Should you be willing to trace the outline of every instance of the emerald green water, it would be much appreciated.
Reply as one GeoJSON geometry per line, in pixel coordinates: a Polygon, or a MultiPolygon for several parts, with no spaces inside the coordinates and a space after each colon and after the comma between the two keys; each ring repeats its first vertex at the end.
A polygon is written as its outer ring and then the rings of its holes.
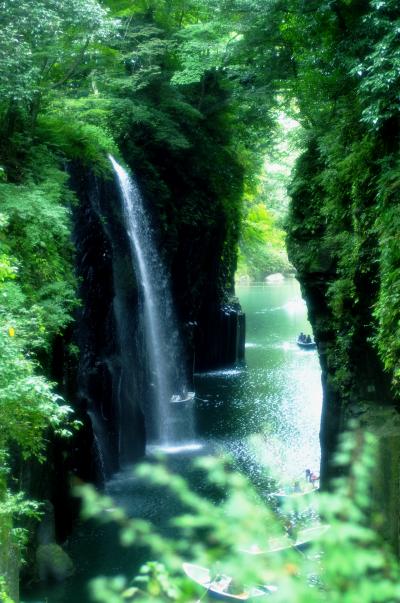
{"type": "MultiPolygon", "coordinates": [[[[299,285],[295,279],[287,279],[283,283],[267,285],[239,287],[237,293],[246,314],[247,325],[246,348],[246,363],[232,368],[199,374],[195,378],[196,399],[195,406],[198,450],[181,451],[168,457],[171,468],[188,478],[196,489],[201,491],[205,485],[194,481],[190,463],[195,455],[230,453],[239,467],[247,473],[260,490],[266,489],[271,475],[284,483],[303,475],[306,468],[318,470],[320,454],[319,439],[319,427],[322,395],[318,357],[315,351],[301,350],[295,342],[300,331],[311,333],[305,305],[300,295],[299,285]]],[[[75,575],[65,583],[36,587],[26,594],[24,600],[54,603],[85,603],[89,601],[86,583],[99,574],[112,575],[123,573],[132,576],[139,564],[146,559],[146,551],[125,550],[119,546],[117,532],[113,526],[101,526],[92,523],[78,525],[66,546],[77,567],[75,575]]],[[[165,493],[139,482],[133,475],[130,467],[109,481],[107,491],[130,515],[143,517],[154,522],[160,530],[164,530],[168,519],[178,508],[176,501],[165,493]]]]}
{"type": "Polygon", "coordinates": [[[305,304],[301,298],[299,286],[295,279],[286,279],[283,283],[257,286],[237,287],[237,293],[246,316],[246,361],[245,366],[198,375],[196,383],[196,392],[204,401],[198,418],[199,430],[205,439],[219,444],[237,457],[244,453],[253,460],[256,466],[260,463],[276,473],[278,478],[289,480],[303,474],[306,467],[317,469],[320,461],[319,428],[322,396],[319,361],[316,351],[300,349],[295,342],[300,331],[311,333],[305,304]]]}

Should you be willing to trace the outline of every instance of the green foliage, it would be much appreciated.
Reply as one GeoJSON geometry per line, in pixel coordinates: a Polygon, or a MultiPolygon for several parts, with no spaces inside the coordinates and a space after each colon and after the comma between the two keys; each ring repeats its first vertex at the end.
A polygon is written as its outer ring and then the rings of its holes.
{"type": "MultiPolygon", "coordinates": [[[[249,187],[261,170],[267,137],[263,136],[274,121],[271,108],[277,106],[276,91],[268,82],[274,67],[263,73],[268,62],[261,60],[260,39],[255,49],[253,42],[265,25],[266,10],[252,0],[221,3],[210,0],[191,2],[155,0],[133,4],[124,0],[108,0],[105,10],[94,0],[79,2],[72,0],[58,8],[47,0],[42,0],[28,10],[26,3],[10,3],[3,16],[5,25],[20,43],[19,71],[5,61],[3,82],[4,110],[0,117],[5,141],[3,155],[12,180],[21,178],[13,171],[31,152],[31,144],[44,143],[61,159],[77,159],[101,172],[109,171],[106,154],[118,154],[116,145],[143,182],[145,195],[155,200],[155,221],[168,240],[167,250],[172,262],[174,250],[180,244],[176,237],[190,210],[196,222],[203,214],[219,231],[218,221],[224,232],[210,233],[211,238],[221,240],[216,251],[221,265],[217,279],[220,298],[232,287],[237,255],[243,179],[249,187]],[[181,190],[172,180],[171,169],[176,170],[175,181],[182,182],[181,190]],[[219,176],[225,169],[228,175],[226,185],[219,176]],[[22,15],[30,13],[29,23],[22,15]]],[[[272,10],[273,21],[269,33],[279,19],[272,10]]],[[[9,52],[9,43],[4,41],[4,58],[9,52]]],[[[280,251],[273,261],[282,264],[280,251]]],[[[268,13],[275,3],[268,2],[268,13]]]]}
{"type": "MultiPolygon", "coordinates": [[[[36,132],[57,155],[72,160],[78,160],[85,166],[92,167],[98,172],[107,174],[110,170],[107,154],[116,154],[117,150],[114,142],[110,134],[105,128],[82,120],[82,116],[76,111],[72,110],[68,104],[39,117],[36,132]]],[[[90,117],[94,122],[97,118],[96,112],[90,117]]]]}
{"type": "MultiPolygon", "coordinates": [[[[283,211],[288,173],[273,174],[273,162],[293,162],[293,149],[276,147],[282,134],[276,124],[281,107],[303,125],[305,153],[299,158],[291,187],[292,203],[288,223],[290,257],[305,282],[310,275],[326,285],[322,293],[325,313],[317,332],[326,345],[324,360],[342,400],[359,400],[353,360],[361,350],[376,348],[398,392],[400,373],[398,212],[398,160],[399,9],[395,0],[329,0],[302,2],[291,0],[105,0],[30,1],[9,0],[1,5],[0,76],[0,287],[3,303],[0,312],[0,415],[0,447],[18,447],[22,455],[42,458],[48,426],[62,431],[67,409],[60,405],[52,385],[41,375],[37,359],[50,351],[54,336],[64,333],[76,304],[70,238],[70,206],[74,201],[67,191],[65,174],[58,168],[62,161],[77,160],[104,174],[110,170],[106,155],[120,151],[139,178],[171,266],[175,264],[179,247],[185,244],[183,273],[188,273],[186,308],[198,308],[203,295],[221,300],[232,292],[241,222],[240,270],[257,278],[288,268],[283,252],[283,211]],[[210,285],[204,272],[210,247],[215,255],[210,285]],[[191,249],[199,249],[197,262],[194,266],[191,249]],[[264,178],[266,151],[271,158],[264,178]]],[[[376,600],[386,600],[385,588],[393,592],[392,581],[383,586],[380,553],[370,554],[371,533],[351,521],[347,531],[342,524],[327,534],[346,534],[342,542],[326,536],[332,571],[323,577],[330,600],[350,601],[357,586],[365,601],[374,599],[363,581],[378,576],[376,600]],[[368,547],[355,561],[346,545],[354,540],[368,547]],[[339,554],[350,561],[344,570],[339,554]]],[[[222,511],[250,534],[246,520],[254,511],[244,494],[249,485],[237,482],[230,498],[239,506],[236,512],[227,502],[217,511],[191,496],[183,484],[165,473],[155,472],[161,482],[170,482],[195,514],[184,517],[178,527],[192,545],[196,530],[216,531],[219,541],[215,551],[227,558],[227,571],[241,572],[231,537],[240,535],[222,518],[222,511]],[[209,523],[197,519],[209,513],[209,523]]],[[[166,556],[166,569],[156,563],[145,566],[140,581],[130,587],[126,581],[98,582],[97,600],[119,601],[122,590],[132,588],[126,595],[178,600],[188,594],[187,584],[176,584],[175,544],[164,544],[142,524],[124,531],[125,540],[150,541],[155,551],[166,556]]],[[[284,600],[320,600],[321,590],[310,590],[303,581],[273,567],[284,600]]],[[[361,520],[363,503],[347,509],[344,502],[331,498],[328,507],[361,520]]],[[[254,525],[259,531],[272,517],[254,512],[254,525]]],[[[197,557],[212,564],[205,547],[194,548],[197,557]]],[[[6,476],[2,483],[5,505],[8,499],[6,476]]],[[[12,512],[8,512],[6,531],[12,529],[12,512]]]]}
{"type": "Polygon", "coordinates": [[[379,194],[380,210],[376,224],[379,238],[380,250],[381,284],[375,310],[375,316],[378,322],[378,328],[376,334],[376,340],[379,351],[386,368],[393,376],[394,384],[398,392],[400,383],[400,313],[399,309],[400,291],[400,260],[398,240],[398,233],[400,225],[400,207],[397,200],[397,192],[399,184],[399,167],[397,162],[391,167],[384,164],[379,185],[379,194]]]}
{"type": "Polygon", "coordinates": [[[33,3],[28,0],[9,0],[3,4],[1,14],[1,27],[3,33],[0,48],[0,70],[2,74],[0,85],[0,106],[3,111],[14,110],[17,106],[30,110],[34,102],[43,94],[47,94],[79,73],[87,69],[87,59],[92,47],[106,35],[109,25],[105,20],[105,12],[96,0],[68,0],[60,5],[49,0],[39,0],[33,3]]]}
{"type": "Polygon", "coordinates": [[[2,425],[0,435],[0,442],[3,450],[13,442],[17,443],[24,457],[35,456],[43,460],[42,454],[45,447],[44,433],[49,425],[59,429],[64,425],[64,420],[71,411],[70,407],[58,405],[60,397],[53,392],[51,386],[43,378],[33,374],[33,365],[22,355],[20,347],[8,334],[2,334],[0,341],[0,349],[2,353],[2,360],[0,370],[0,396],[2,425]]]}
{"type": "Polygon", "coordinates": [[[295,160],[302,145],[298,138],[299,124],[280,112],[278,119],[278,126],[275,130],[275,137],[274,146],[266,156],[263,170],[257,181],[247,193],[244,200],[244,207],[241,228],[241,236],[239,248],[239,260],[237,274],[238,278],[246,276],[259,281],[263,280],[268,274],[293,272],[287,257],[284,228],[289,202],[287,189],[295,160]]]}
{"type": "Polygon", "coordinates": [[[395,91],[400,81],[400,53],[397,40],[400,26],[400,14],[398,4],[390,0],[385,1],[375,0],[370,3],[370,10],[363,19],[363,32],[368,44],[368,49],[362,59],[353,69],[353,73],[359,80],[359,91],[363,106],[362,120],[372,129],[376,130],[380,129],[386,121],[398,115],[398,99],[395,91]]]}
{"type": "Polygon", "coordinates": [[[132,581],[122,575],[111,578],[99,577],[92,584],[92,597],[99,602],[141,601],[146,602],[189,601],[202,592],[184,576],[181,563],[189,561],[210,568],[213,576],[224,575],[233,576],[239,585],[271,584],[279,587],[273,596],[276,601],[299,603],[336,602],[358,603],[361,599],[370,603],[395,601],[399,596],[399,565],[387,547],[383,545],[376,531],[380,524],[379,514],[371,508],[370,497],[371,478],[374,473],[377,442],[372,435],[357,429],[342,438],[336,464],[347,472],[334,482],[334,492],[318,494],[313,500],[313,508],[318,512],[322,525],[328,525],[311,544],[305,555],[291,547],[289,537],[285,535],[284,518],[287,513],[299,518],[309,502],[288,502],[280,512],[266,506],[243,475],[233,472],[228,464],[211,458],[198,459],[197,464],[207,474],[209,482],[222,493],[219,503],[212,502],[191,491],[183,478],[173,474],[162,464],[138,467],[137,474],[154,485],[171,491],[181,502],[185,510],[182,515],[171,520],[174,536],[162,537],[145,521],[127,517],[122,510],[114,507],[111,499],[101,496],[91,487],[85,486],[78,490],[83,497],[85,517],[96,517],[103,522],[115,522],[121,527],[121,543],[125,546],[147,546],[159,561],[146,563],[132,581]],[[253,545],[265,548],[270,538],[281,539],[289,545],[285,551],[252,556],[244,551],[253,545]]]}
{"type": "Polygon", "coordinates": [[[38,504],[28,500],[22,490],[16,493],[9,491],[8,451],[12,449],[14,459],[17,452],[23,459],[34,458],[40,462],[44,462],[48,436],[51,431],[64,436],[71,436],[71,428],[78,427],[78,423],[71,423],[69,419],[73,409],[62,403],[62,399],[54,390],[54,386],[38,373],[37,364],[32,357],[32,349],[43,347],[46,338],[36,320],[36,311],[26,309],[26,298],[20,289],[18,283],[8,283],[8,278],[15,279],[15,270],[10,273],[11,263],[7,257],[6,268],[1,271],[0,288],[2,303],[0,314],[0,515],[0,573],[8,575],[6,569],[10,560],[19,558],[19,550],[26,542],[27,534],[20,526],[20,521],[27,517],[38,518],[38,504]]]}
{"type": "Polygon", "coordinates": [[[358,401],[363,377],[355,374],[357,362],[353,359],[368,350],[368,362],[377,370],[374,359],[377,351],[392,381],[394,395],[399,395],[398,382],[399,351],[396,300],[399,278],[397,267],[398,259],[394,241],[398,219],[396,191],[397,181],[397,157],[398,105],[395,92],[399,74],[396,38],[400,14],[396,2],[372,1],[368,3],[358,2],[320,3],[314,12],[298,5],[282,31],[282,43],[293,50],[294,76],[287,84],[290,94],[297,98],[301,122],[308,131],[308,150],[298,162],[291,188],[292,202],[289,219],[289,257],[304,279],[323,278],[326,285],[324,293],[326,319],[315,325],[318,337],[333,344],[325,349],[331,379],[345,400],[358,401]]]}
{"type": "MultiPolygon", "coordinates": [[[[32,356],[32,349],[45,347],[48,341],[48,336],[42,324],[38,323],[37,316],[40,308],[44,314],[46,307],[41,308],[35,304],[30,311],[26,307],[27,300],[18,283],[9,283],[3,271],[0,289],[2,300],[0,315],[0,347],[1,351],[0,372],[0,412],[1,416],[0,443],[0,450],[5,451],[12,443],[16,444],[25,458],[32,456],[42,460],[46,443],[45,435],[49,426],[65,435],[70,432],[64,430],[65,420],[71,411],[70,407],[58,404],[61,399],[54,391],[53,386],[43,377],[35,374],[36,364],[32,356]]],[[[57,324],[53,328],[59,329],[62,325],[57,324]]],[[[56,318],[52,317],[49,321],[50,325],[56,318]]],[[[13,271],[10,278],[16,278],[13,271]]]]}
{"type": "Polygon", "coordinates": [[[202,22],[187,26],[178,33],[178,56],[180,60],[181,68],[173,75],[172,82],[181,85],[187,85],[202,81],[207,73],[217,69],[227,61],[230,47],[238,38],[238,33],[229,31],[231,24],[223,20],[220,14],[220,18],[212,21],[202,22]]]}
{"type": "Polygon", "coordinates": [[[40,330],[48,333],[49,337],[61,331],[71,321],[71,311],[75,304],[75,284],[71,266],[73,254],[70,239],[70,196],[66,190],[66,175],[53,166],[47,165],[37,183],[31,176],[24,184],[18,185],[7,183],[0,183],[0,200],[5,222],[0,231],[0,250],[8,262],[13,262],[15,267],[6,269],[19,275],[19,285],[12,281],[3,284],[3,298],[7,298],[7,304],[2,309],[2,313],[11,312],[21,317],[25,312],[25,302],[31,305],[30,316],[25,318],[24,332],[32,326],[28,323],[33,320],[37,323],[36,333],[30,332],[34,342],[40,330]]]}
{"type": "Polygon", "coordinates": [[[29,459],[44,463],[49,436],[53,433],[68,437],[78,425],[70,420],[72,410],[56,392],[55,387],[43,374],[38,358],[43,361],[50,355],[55,335],[62,333],[71,321],[73,309],[76,305],[75,281],[72,269],[73,254],[70,239],[70,205],[73,200],[66,187],[66,174],[60,170],[46,148],[39,146],[31,150],[30,161],[25,164],[23,182],[18,184],[7,181],[8,169],[0,186],[0,296],[2,301],[0,309],[0,574],[4,574],[6,589],[20,562],[20,551],[27,539],[27,532],[21,527],[26,518],[37,518],[39,506],[36,502],[28,500],[24,492],[14,490],[17,482],[8,470],[9,458],[14,466],[19,458],[23,462],[29,459]]]}
{"type": "Polygon", "coordinates": [[[276,221],[271,213],[267,209],[263,203],[259,203],[256,205],[251,204],[247,211],[247,215],[242,224],[242,235],[240,243],[240,252],[237,276],[240,277],[247,274],[255,280],[261,281],[269,274],[279,272],[286,272],[290,270],[290,265],[287,259],[285,248],[285,235],[283,231],[276,226],[276,221]]]}
{"type": "Polygon", "coordinates": [[[0,601],[3,603],[14,603],[14,601],[8,596],[7,592],[7,588],[6,579],[2,576],[0,576],[0,601]]]}
{"type": "Polygon", "coordinates": [[[35,374],[36,367],[32,352],[49,348],[55,334],[60,333],[71,320],[71,313],[75,303],[75,283],[72,271],[72,248],[70,242],[70,196],[65,189],[66,175],[48,162],[48,157],[42,154],[46,159],[38,183],[31,175],[25,184],[0,183],[0,195],[2,211],[0,229],[0,287],[2,302],[0,310],[0,336],[1,358],[0,365],[1,411],[4,415],[1,424],[0,448],[4,449],[12,441],[16,442],[25,456],[42,454],[44,446],[44,433],[49,424],[59,428],[69,408],[58,406],[58,397],[44,378],[35,374]]]}
{"type": "Polygon", "coordinates": [[[132,585],[129,584],[128,580],[121,576],[111,579],[99,577],[94,580],[91,585],[91,591],[93,599],[102,603],[120,603],[122,594],[123,600],[134,600],[142,595],[142,598],[138,599],[144,601],[176,601],[181,594],[181,590],[177,586],[175,582],[162,563],[154,562],[148,562],[140,568],[139,574],[134,580],[132,585]],[[143,593],[147,594],[143,598],[143,593]]]}

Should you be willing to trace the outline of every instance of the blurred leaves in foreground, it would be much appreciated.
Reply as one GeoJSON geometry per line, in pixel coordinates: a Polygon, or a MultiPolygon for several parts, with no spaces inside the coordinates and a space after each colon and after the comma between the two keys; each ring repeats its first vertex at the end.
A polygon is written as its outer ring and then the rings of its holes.
{"type": "Polygon", "coordinates": [[[104,523],[114,522],[120,527],[121,546],[146,547],[150,561],[139,569],[136,576],[97,577],[91,584],[92,598],[99,603],[120,603],[128,601],[153,602],[186,602],[203,600],[208,593],[185,576],[182,567],[182,562],[191,562],[209,569],[213,578],[223,574],[234,578],[234,582],[245,590],[252,586],[273,585],[277,587],[276,592],[266,595],[276,602],[304,603],[323,602],[357,603],[394,602],[400,600],[399,566],[388,545],[383,542],[377,531],[382,519],[372,508],[370,497],[371,476],[374,470],[377,445],[375,437],[353,425],[352,431],[343,436],[336,462],[341,477],[334,480],[331,491],[301,497],[287,497],[282,506],[266,502],[268,496],[263,492],[257,492],[245,476],[233,470],[228,460],[204,457],[197,459],[195,469],[204,472],[214,491],[219,493],[217,503],[192,491],[184,478],[169,471],[165,461],[140,465],[136,470],[137,476],[172,493],[180,501],[183,511],[171,520],[166,534],[162,535],[147,521],[130,517],[108,497],[100,495],[92,486],[79,487],[79,493],[83,500],[83,514],[85,518],[95,518],[104,523]],[[330,525],[303,551],[291,546],[276,552],[268,552],[272,542],[295,542],[297,532],[305,526],[292,518],[304,518],[304,510],[312,504],[320,525],[330,525]],[[248,552],[251,547],[258,547],[263,553],[255,555],[248,552]]]}

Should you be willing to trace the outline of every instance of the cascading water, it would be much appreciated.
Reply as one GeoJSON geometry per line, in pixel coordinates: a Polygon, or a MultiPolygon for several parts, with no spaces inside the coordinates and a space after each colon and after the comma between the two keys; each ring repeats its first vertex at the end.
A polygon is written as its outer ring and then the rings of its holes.
{"type": "Polygon", "coordinates": [[[111,161],[118,181],[124,208],[124,217],[130,244],[133,264],[141,286],[144,309],[143,314],[148,356],[152,378],[151,389],[153,398],[151,408],[144,408],[149,445],[172,450],[187,445],[194,435],[192,411],[190,401],[174,404],[170,401],[184,399],[187,394],[187,379],[177,323],[175,317],[168,278],[156,248],[139,189],[132,177],[110,156],[111,161]]]}

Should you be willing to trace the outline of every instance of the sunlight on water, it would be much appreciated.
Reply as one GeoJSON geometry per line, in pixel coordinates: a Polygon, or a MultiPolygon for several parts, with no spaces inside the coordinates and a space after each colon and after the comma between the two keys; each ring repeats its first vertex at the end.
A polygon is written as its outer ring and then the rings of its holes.
{"type": "Polygon", "coordinates": [[[303,476],[306,468],[318,471],[320,460],[319,428],[322,398],[320,367],[316,351],[299,349],[296,340],[300,330],[311,334],[311,327],[307,320],[307,310],[297,281],[291,279],[266,287],[241,286],[237,291],[247,318],[246,365],[241,369],[208,372],[197,378],[198,393],[202,406],[200,416],[208,437],[218,441],[221,449],[229,452],[244,465],[245,470],[272,475],[284,482],[303,476]]]}
{"type": "MultiPolygon", "coordinates": [[[[280,312],[284,311],[290,315],[307,315],[307,307],[305,301],[301,298],[297,298],[287,301],[284,305],[273,307],[263,307],[255,311],[255,315],[270,313],[280,312]]],[[[272,288],[270,284],[268,289],[261,289],[262,292],[263,290],[267,296],[269,292],[272,288]]],[[[285,287],[280,283],[275,285],[274,284],[275,289],[280,286],[281,287],[285,287]]]]}
{"type": "Polygon", "coordinates": [[[296,314],[300,314],[306,315],[307,311],[306,304],[304,300],[302,299],[294,299],[296,300],[291,300],[284,305],[283,307],[286,312],[291,315],[296,314]]]}

